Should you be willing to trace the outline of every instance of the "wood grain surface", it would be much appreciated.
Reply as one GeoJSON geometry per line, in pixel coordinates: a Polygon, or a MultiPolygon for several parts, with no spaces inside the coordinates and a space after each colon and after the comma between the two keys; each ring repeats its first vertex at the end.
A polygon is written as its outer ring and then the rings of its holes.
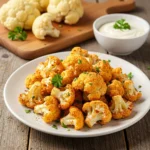
{"type": "MultiPolygon", "coordinates": [[[[85,11],[84,15],[76,25],[69,26],[69,25],[62,24],[62,27],[59,27],[59,24],[53,23],[56,28],[60,30],[61,34],[59,38],[46,37],[46,39],[42,41],[35,38],[35,36],[31,33],[33,32],[28,32],[28,37],[26,41],[12,41],[8,39],[8,30],[6,29],[1,25],[0,26],[0,42],[2,46],[6,47],[6,48],[22,58],[27,59],[32,59],[43,55],[62,50],[62,49],[76,44],[84,41],[88,39],[93,38],[93,34],[92,25],[95,19],[105,14],[117,12],[124,12],[132,10],[136,7],[135,6],[134,0],[109,0],[99,4],[95,3],[87,2],[83,1],[84,11],[85,11]]],[[[2,1],[6,2],[6,0],[1,0],[0,3],[1,4],[4,2],[2,1]]]]}
{"type": "MultiPolygon", "coordinates": [[[[57,137],[40,132],[30,128],[23,124],[13,117],[6,107],[4,103],[3,94],[3,88],[6,81],[13,71],[15,71],[18,67],[27,62],[27,61],[20,58],[15,55],[4,48],[0,46],[0,150],[150,150],[150,125],[149,120],[150,116],[150,112],[141,120],[139,122],[125,130],[109,135],[100,137],[79,139],[57,137]]],[[[150,35],[147,41],[141,48],[130,55],[122,57],[120,57],[132,63],[142,70],[150,79],[150,70],[147,69],[148,66],[150,66],[150,35]]],[[[150,24],[150,9],[149,0],[136,0],[136,10],[129,13],[145,18],[150,24]]],[[[95,51],[100,52],[107,53],[96,41],[95,39],[91,39],[86,41],[78,45],[91,51],[95,51]]],[[[67,48],[69,49],[62,49],[62,51],[69,51],[72,47],[67,48]]],[[[100,3],[106,0],[99,0],[100,3]]],[[[14,86],[13,84],[12,88],[19,88],[14,86]]],[[[87,0],[90,1],[95,1],[93,0],[87,0]]]]}

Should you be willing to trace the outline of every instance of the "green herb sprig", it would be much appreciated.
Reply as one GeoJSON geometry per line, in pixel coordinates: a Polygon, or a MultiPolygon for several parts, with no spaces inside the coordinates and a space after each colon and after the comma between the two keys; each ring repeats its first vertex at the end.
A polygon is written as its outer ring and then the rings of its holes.
{"type": "Polygon", "coordinates": [[[131,71],[127,76],[129,77],[127,78],[131,80],[133,77],[133,75],[131,71]]]}
{"type": "Polygon", "coordinates": [[[60,88],[62,85],[62,81],[63,79],[60,74],[56,74],[52,79],[52,83],[55,87],[60,88]]]}
{"type": "Polygon", "coordinates": [[[129,29],[130,31],[131,27],[129,24],[129,23],[126,22],[125,19],[119,19],[121,20],[117,20],[113,26],[115,29],[125,30],[129,29]]]}
{"type": "Polygon", "coordinates": [[[8,35],[9,36],[7,37],[13,41],[18,40],[22,41],[26,40],[27,36],[27,33],[22,29],[24,28],[18,27],[17,27],[13,30],[15,31],[9,31],[8,35]]]}

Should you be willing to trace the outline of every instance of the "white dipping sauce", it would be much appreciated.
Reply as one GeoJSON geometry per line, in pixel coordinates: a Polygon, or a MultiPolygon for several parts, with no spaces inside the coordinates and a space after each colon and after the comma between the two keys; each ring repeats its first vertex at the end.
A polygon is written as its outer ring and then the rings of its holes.
{"type": "Polygon", "coordinates": [[[130,24],[131,29],[123,29],[125,30],[116,29],[113,27],[115,23],[116,22],[113,22],[107,23],[103,25],[99,28],[99,32],[100,32],[106,36],[111,37],[122,39],[125,39],[138,37],[144,34],[145,32],[145,30],[139,25],[131,21],[125,21],[130,24]]]}

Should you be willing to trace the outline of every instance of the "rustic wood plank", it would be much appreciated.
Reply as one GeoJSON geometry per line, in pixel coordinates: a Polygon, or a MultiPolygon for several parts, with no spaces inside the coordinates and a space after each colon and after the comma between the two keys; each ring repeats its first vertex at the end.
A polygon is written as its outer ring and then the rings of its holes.
{"type": "MultiPolygon", "coordinates": [[[[150,125],[149,121],[150,115],[150,111],[144,118],[134,125],[125,130],[127,131],[124,132],[126,133],[127,137],[128,148],[131,150],[150,150],[150,125]]],[[[147,67],[150,67],[150,36],[149,36],[147,41],[139,50],[128,56],[124,57],[122,57],[130,62],[135,65],[143,71],[149,78],[150,80],[150,70],[147,69],[147,67]]],[[[150,9],[149,0],[145,0],[141,1],[142,0],[136,0],[137,9],[135,11],[131,12],[133,14],[141,17],[145,19],[150,23],[150,9]]]]}
{"type": "MultiPolygon", "coordinates": [[[[22,150],[26,150],[27,145],[28,141],[28,134],[29,128],[23,124],[13,117],[6,107],[4,103],[3,96],[3,91],[4,85],[7,79],[13,71],[23,64],[25,61],[15,56],[11,53],[4,49],[5,48],[0,47],[0,149],[3,150],[17,150],[15,149],[22,150]]],[[[14,86],[13,84],[12,86],[14,86]]]]}

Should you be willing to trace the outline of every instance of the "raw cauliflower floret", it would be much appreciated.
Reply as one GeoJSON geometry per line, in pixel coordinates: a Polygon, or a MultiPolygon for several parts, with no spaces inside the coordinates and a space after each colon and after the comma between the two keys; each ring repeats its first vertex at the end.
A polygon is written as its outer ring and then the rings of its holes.
{"type": "Polygon", "coordinates": [[[44,102],[43,98],[41,94],[41,83],[39,82],[35,82],[30,88],[28,92],[20,94],[19,97],[19,101],[21,104],[30,108],[34,108],[36,105],[41,104],[44,102]]]}
{"type": "Polygon", "coordinates": [[[59,22],[63,21],[67,24],[72,25],[72,24],[76,24],[83,15],[84,11],[82,5],[81,0],[50,0],[49,4],[47,8],[47,12],[53,15],[54,17],[53,21],[59,22]]]}
{"type": "Polygon", "coordinates": [[[123,85],[125,92],[124,97],[128,100],[132,102],[134,102],[141,98],[142,94],[142,93],[137,91],[134,86],[134,84],[132,80],[127,80],[125,81],[124,81],[123,85]]]}
{"type": "Polygon", "coordinates": [[[75,129],[78,130],[82,129],[84,125],[84,118],[83,114],[81,110],[74,106],[71,106],[69,109],[69,114],[66,116],[62,118],[61,119],[60,121],[62,126],[67,125],[68,126],[69,125],[74,126],[75,129]]]}
{"type": "Polygon", "coordinates": [[[81,74],[80,74],[78,78],[74,80],[73,79],[72,85],[75,90],[80,90],[84,92],[84,96],[87,97],[88,100],[95,100],[100,99],[101,96],[105,95],[107,88],[106,84],[103,79],[100,75],[94,72],[85,72],[81,74]]]}
{"type": "Polygon", "coordinates": [[[100,60],[97,55],[93,54],[88,54],[88,51],[84,49],[83,49],[80,47],[74,47],[71,52],[70,54],[72,55],[76,55],[77,54],[82,56],[92,65],[93,65],[100,60]]]}
{"type": "Polygon", "coordinates": [[[25,0],[28,2],[33,3],[31,4],[35,5],[36,8],[41,12],[46,12],[49,2],[49,0],[25,0]]]}
{"type": "Polygon", "coordinates": [[[112,79],[115,79],[121,81],[119,82],[123,82],[128,79],[128,76],[125,74],[123,74],[122,69],[118,67],[119,68],[113,68],[112,71],[112,79]]]}
{"type": "Polygon", "coordinates": [[[31,29],[32,27],[32,25],[36,17],[40,16],[40,13],[38,9],[32,4],[24,0],[10,0],[1,7],[0,12],[0,23],[6,27],[6,28],[10,30],[14,30],[18,26],[23,28],[26,29],[31,29]]]}
{"type": "Polygon", "coordinates": [[[101,75],[106,83],[108,83],[112,78],[112,67],[111,67],[109,62],[105,60],[102,60],[100,61],[94,65],[93,66],[93,70],[101,75]]]}
{"type": "Polygon", "coordinates": [[[98,122],[103,125],[109,122],[110,122],[110,121],[112,117],[112,115],[107,105],[107,104],[104,103],[104,102],[97,100],[96,101],[86,102],[83,106],[82,110],[87,114],[85,121],[85,122],[90,128],[98,122]]]}
{"type": "Polygon", "coordinates": [[[63,110],[68,108],[73,104],[75,97],[75,92],[71,85],[69,83],[65,88],[61,88],[61,89],[54,87],[51,92],[51,95],[58,99],[59,100],[61,109],[63,109],[63,110]]]}
{"type": "Polygon", "coordinates": [[[117,96],[113,96],[111,102],[110,107],[111,113],[112,111],[112,116],[114,119],[118,119],[125,118],[131,115],[133,107],[133,106],[132,102],[128,101],[124,99],[123,99],[121,95],[115,95],[117,96]]]}
{"type": "Polygon", "coordinates": [[[123,96],[124,94],[124,90],[123,86],[121,82],[117,80],[113,80],[111,84],[109,84],[107,90],[107,94],[111,97],[116,96],[114,95],[119,95],[123,96]]]}
{"type": "Polygon", "coordinates": [[[66,70],[74,70],[74,77],[76,77],[83,72],[92,70],[92,66],[83,56],[76,54],[74,55],[70,55],[62,62],[64,67],[65,67],[66,70]]]}
{"type": "Polygon", "coordinates": [[[45,62],[39,64],[37,68],[36,69],[36,73],[43,78],[48,78],[50,74],[51,71],[52,73],[52,71],[56,73],[60,73],[59,74],[64,70],[64,68],[62,64],[60,59],[55,56],[49,56],[46,60],[45,62]]]}
{"type": "Polygon", "coordinates": [[[52,78],[57,74],[55,72],[51,71],[48,78],[45,78],[41,80],[41,87],[42,85],[41,90],[41,94],[44,95],[50,95],[52,88],[54,87],[52,83],[52,78]]]}
{"type": "Polygon", "coordinates": [[[60,32],[60,31],[53,27],[52,23],[51,22],[51,15],[49,13],[46,13],[42,14],[43,15],[37,17],[34,22],[32,27],[32,31],[36,38],[41,39],[41,40],[45,39],[45,36],[49,36],[57,38],[58,36],[59,38],[60,32]]]}
{"type": "Polygon", "coordinates": [[[37,105],[34,107],[34,111],[36,114],[40,114],[43,115],[43,120],[47,123],[51,123],[51,122],[59,119],[60,117],[61,110],[60,109],[58,106],[59,106],[58,100],[52,96],[48,96],[44,98],[44,102],[45,101],[43,104],[37,105]]]}
{"type": "Polygon", "coordinates": [[[36,74],[30,74],[26,77],[25,82],[26,88],[29,89],[32,85],[33,84],[38,81],[41,81],[41,77],[36,76],[36,74]]]}

